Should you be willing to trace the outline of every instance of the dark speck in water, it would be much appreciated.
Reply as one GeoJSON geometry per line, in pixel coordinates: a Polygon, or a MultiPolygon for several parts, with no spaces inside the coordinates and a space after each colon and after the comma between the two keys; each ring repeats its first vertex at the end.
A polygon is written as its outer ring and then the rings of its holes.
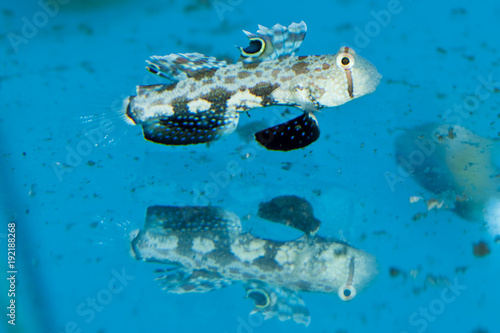
{"type": "Polygon", "coordinates": [[[436,50],[438,53],[447,54],[447,51],[444,49],[440,47],[439,46],[436,50]]]}
{"type": "Polygon", "coordinates": [[[491,252],[487,243],[483,241],[480,241],[480,242],[473,245],[473,252],[474,256],[479,257],[483,257],[487,255],[491,252]]]}
{"type": "Polygon", "coordinates": [[[8,17],[13,17],[14,15],[14,13],[10,10],[6,9],[2,11],[3,16],[8,17]]]}
{"type": "Polygon", "coordinates": [[[389,275],[392,277],[396,277],[400,275],[401,273],[401,272],[398,268],[394,267],[390,267],[389,271],[389,275]]]}
{"type": "Polygon", "coordinates": [[[208,0],[194,0],[190,2],[192,3],[187,4],[184,8],[184,12],[187,13],[201,10],[208,9],[211,7],[211,2],[208,0]]]}
{"type": "Polygon", "coordinates": [[[93,30],[88,25],[84,23],[80,23],[78,27],[78,30],[82,33],[86,35],[93,35],[93,30]]]}
{"type": "Polygon", "coordinates": [[[316,196],[320,196],[322,192],[321,193],[321,189],[315,189],[311,191],[313,192],[312,193],[316,195],[316,196]]]}
{"type": "Polygon", "coordinates": [[[281,168],[284,170],[288,170],[286,171],[290,170],[293,164],[290,162],[283,162],[280,164],[282,164],[281,168]]]}
{"type": "Polygon", "coordinates": [[[451,11],[451,15],[454,16],[466,15],[467,14],[467,10],[466,9],[462,7],[457,7],[459,8],[452,8],[451,11]]]}
{"type": "Polygon", "coordinates": [[[478,329],[474,329],[471,333],[488,333],[489,331],[485,329],[481,328],[476,328],[478,329]]]}

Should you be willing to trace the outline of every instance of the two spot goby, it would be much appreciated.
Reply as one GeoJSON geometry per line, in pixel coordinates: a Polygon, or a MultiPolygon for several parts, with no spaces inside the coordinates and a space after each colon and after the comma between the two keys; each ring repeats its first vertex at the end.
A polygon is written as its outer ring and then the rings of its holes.
{"type": "Polygon", "coordinates": [[[256,34],[244,31],[251,43],[247,48],[240,48],[240,57],[237,63],[231,64],[197,53],[173,54],[162,56],[153,56],[147,63],[147,70],[168,80],[167,84],[157,84],[137,87],[137,95],[128,97],[124,103],[124,112],[133,124],[141,125],[146,140],[167,145],[184,145],[210,142],[233,132],[237,126],[240,113],[256,108],[276,105],[296,107],[303,111],[302,115],[282,124],[255,133],[256,140],[267,149],[285,151],[306,147],[318,139],[320,131],[314,112],[323,108],[341,105],[351,100],[373,92],[379,83],[381,76],[373,65],[348,47],[343,47],[334,55],[300,56],[296,55],[306,33],[306,23],[292,23],[288,28],[278,24],[271,28],[260,26],[256,34]]]}
{"type": "Polygon", "coordinates": [[[280,196],[260,205],[258,216],[269,221],[286,225],[302,232],[302,236],[293,240],[281,241],[259,237],[243,230],[240,220],[234,213],[215,206],[150,206],[147,211],[144,228],[135,234],[131,242],[132,254],[137,260],[164,264],[157,279],[166,292],[181,294],[185,293],[214,291],[240,282],[245,289],[247,298],[253,301],[255,306],[252,312],[260,312],[266,319],[276,317],[282,320],[289,320],[308,325],[311,319],[304,301],[300,296],[300,292],[314,292],[336,294],[344,301],[349,301],[370,284],[378,272],[376,260],[373,255],[342,242],[316,235],[321,222],[301,210],[311,205],[303,199],[293,196],[280,196]],[[290,215],[291,207],[295,208],[294,217],[287,219],[290,215]]]}

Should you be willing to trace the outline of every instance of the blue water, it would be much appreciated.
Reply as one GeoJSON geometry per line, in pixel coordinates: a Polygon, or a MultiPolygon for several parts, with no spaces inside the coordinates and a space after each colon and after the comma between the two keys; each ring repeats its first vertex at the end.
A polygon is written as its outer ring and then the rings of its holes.
{"type": "MultiPolygon", "coordinates": [[[[16,326],[8,324],[9,285],[2,279],[0,332],[338,332],[500,332],[498,317],[500,290],[499,244],[481,221],[468,221],[445,209],[428,211],[424,202],[409,204],[410,196],[434,196],[410,177],[401,177],[397,183],[387,182],[387,173],[398,174],[393,141],[406,129],[430,122],[446,123],[445,112],[474,94],[483,77],[500,82],[498,39],[500,6],[496,1],[356,1],[340,0],[327,2],[242,0],[196,1],[107,1],[59,0],[57,10],[34,1],[23,0],[0,4],[0,96],[2,221],[16,223],[16,326]],[[375,65],[384,78],[375,93],[317,114],[322,133],[319,140],[307,148],[286,153],[267,151],[235,134],[207,145],[168,147],[144,141],[140,128],[127,125],[116,112],[125,97],[134,93],[135,85],[156,83],[159,79],[143,70],[148,56],[182,52],[196,52],[236,60],[238,53],[234,46],[248,43],[241,30],[256,31],[258,23],[269,27],[277,23],[285,25],[303,20],[308,24],[308,32],[299,54],[331,54],[347,44],[375,65]],[[157,265],[136,261],[130,255],[128,233],[143,226],[146,208],[151,205],[218,205],[243,217],[256,215],[258,204],[277,196],[294,194],[306,198],[314,207],[316,217],[323,222],[320,233],[341,239],[376,256],[379,264],[378,278],[352,301],[343,302],[334,294],[301,293],[311,313],[310,326],[247,315],[253,307],[239,284],[206,294],[172,294],[163,292],[154,280],[157,265]],[[492,252],[482,257],[473,255],[473,245],[483,240],[492,252]],[[223,181],[224,171],[236,164],[230,181],[223,181]],[[453,294],[444,280],[459,286],[453,294]],[[94,137],[85,136],[94,129],[94,137]]],[[[499,83],[496,90],[472,107],[472,112],[458,118],[467,129],[490,140],[499,136],[499,83]]],[[[0,232],[2,266],[7,273],[7,225],[0,232]]],[[[269,108],[241,117],[240,126],[266,118],[269,108]]],[[[279,235],[274,225],[264,225],[261,231],[270,237],[279,235]]]]}

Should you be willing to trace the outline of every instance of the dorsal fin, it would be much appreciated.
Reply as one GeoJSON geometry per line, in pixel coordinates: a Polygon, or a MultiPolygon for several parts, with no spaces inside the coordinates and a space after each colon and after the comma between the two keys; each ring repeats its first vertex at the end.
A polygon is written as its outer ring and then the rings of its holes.
{"type": "Polygon", "coordinates": [[[271,28],[268,28],[260,25],[256,35],[247,31],[242,31],[246,34],[250,41],[250,45],[246,48],[239,47],[241,54],[239,61],[247,63],[258,62],[268,60],[273,60],[288,56],[293,56],[298,50],[305,36],[307,29],[306,25],[303,21],[299,23],[293,23],[287,28],[279,24],[277,24],[271,28]]]}
{"type": "Polygon", "coordinates": [[[180,232],[201,233],[205,232],[210,233],[215,233],[228,236],[233,234],[237,234],[241,232],[241,224],[239,218],[233,213],[217,207],[191,206],[182,207],[172,206],[150,206],[147,210],[145,224],[145,230],[157,232],[159,234],[163,234],[180,232]]]}
{"type": "Polygon", "coordinates": [[[202,76],[227,65],[226,61],[220,61],[213,57],[206,56],[198,53],[183,53],[179,54],[171,54],[164,56],[152,56],[147,62],[147,70],[154,74],[161,76],[173,82],[179,81],[191,77],[202,76]]]}

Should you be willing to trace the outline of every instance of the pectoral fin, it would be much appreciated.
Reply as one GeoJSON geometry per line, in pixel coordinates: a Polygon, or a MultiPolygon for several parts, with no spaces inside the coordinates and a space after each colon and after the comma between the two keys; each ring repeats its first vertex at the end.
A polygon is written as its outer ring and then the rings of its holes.
{"type": "Polygon", "coordinates": [[[260,131],[255,134],[256,141],[269,150],[288,151],[305,147],[316,141],[319,137],[320,133],[317,121],[314,115],[310,113],[305,113],[298,117],[279,125],[260,131]]]}

